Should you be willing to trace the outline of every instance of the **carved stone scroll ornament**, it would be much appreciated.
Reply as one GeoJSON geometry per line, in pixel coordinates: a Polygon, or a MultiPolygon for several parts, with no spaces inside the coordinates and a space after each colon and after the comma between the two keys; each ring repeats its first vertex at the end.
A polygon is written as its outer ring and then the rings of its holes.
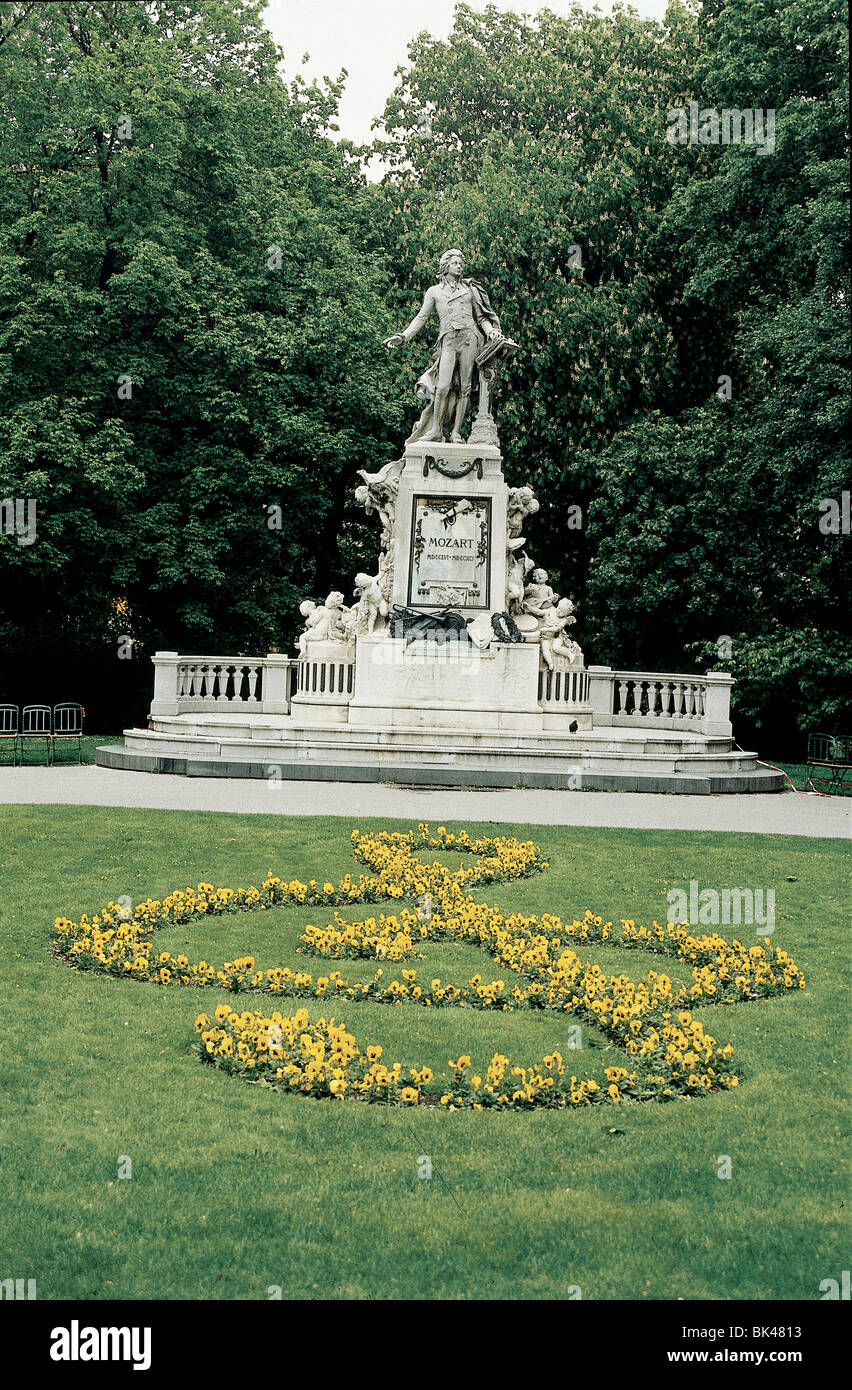
{"type": "Polygon", "coordinates": [[[465,477],[475,469],[480,480],[483,476],[483,461],[480,457],[454,468],[442,459],[427,455],[424,457],[423,474],[424,478],[428,477],[430,468],[433,468],[443,476],[452,479],[459,479],[465,477]]]}

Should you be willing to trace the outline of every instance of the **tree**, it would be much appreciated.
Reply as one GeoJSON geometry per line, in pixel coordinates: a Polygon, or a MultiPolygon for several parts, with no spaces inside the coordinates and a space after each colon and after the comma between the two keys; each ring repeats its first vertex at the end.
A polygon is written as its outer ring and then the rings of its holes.
{"type": "Polygon", "coordinates": [[[675,147],[683,168],[657,235],[657,255],[671,270],[670,298],[680,322],[676,334],[685,409],[666,423],[642,418],[600,454],[600,491],[590,517],[590,541],[596,548],[589,593],[610,657],[620,647],[641,663],[701,650],[714,667],[729,666],[739,681],[733,697],[745,733],[780,747],[808,728],[845,729],[852,715],[849,693],[849,535],[821,530],[822,504],[849,489],[847,440],[849,419],[848,76],[843,16],[832,0],[778,7],[769,0],[715,2],[702,7],[693,95],[702,108],[775,110],[775,148],[766,154],[749,145],[675,147]],[[652,507],[668,532],[666,545],[649,546],[624,493],[625,458],[632,458],[652,507]],[[644,616],[638,618],[625,576],[641,573],[644,616]],[[717,381],[730,380],[730,399],[717,399],[717,381]],[[727,637],[731,658],[720,658],[716,639],[727,637]]]}
{"type": "MultiPolygon", "coordinates": [[[[97,718],[108,718],[128,666],[115,660],[118,635],[132,635],[140,652],[164,645],[185,650],[252,651],[289,638],[299,598],[340,581],[337,539],[345,491],[404,424],[390,400],[393,375],[380,341],[386,328],[381,267],[361,251],[369,197],[355,150],[330,138],[340,86],[285,85],[277,70],[280,57],[250,0],[141,3],[0,5],[2,134],[0,143],[0,496],[36,500],[38,542],[28,547],[0,538],[0,648],[4,653],[3,692],[85,692],[97,718]]],[[[138,666],[139,714],[150,688],[150,666],[138,666]]]]}

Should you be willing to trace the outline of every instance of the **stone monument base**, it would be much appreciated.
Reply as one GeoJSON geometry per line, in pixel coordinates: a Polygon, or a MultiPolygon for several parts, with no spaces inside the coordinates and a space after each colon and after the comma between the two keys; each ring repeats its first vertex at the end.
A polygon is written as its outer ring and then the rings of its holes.
{"type": "Polygon", "coordinates": [[[592,728],[592,711],[588,699],[588,679],[574,683],[577,696],[573,701],[570,682],[560,680],[559,698],[553,681],[550,699],[542,706],[538,646],[523,644],[493,644],[483,651],[466,641],[415,640],[409,643],[381,634],[357,639],[354,692],[348,707],[349,728],[370,729],[392,727],[464,732],[489,730],[535,734],[548,729],[592,728]]]}
{"type": "Polygon", "coordinates": [[[705,794],[783,791],[784,775],[759,769],[755,753],[735,749],[730,736],[715,736],[675,729],[599,727],[557,732],[547,728],[515,730],[486,725],[476,712],[464,726],[431,722],[437,711],[420,711],[427,724],[386,722],[363,728],[338,721],[308,722],[295,712],[289,716],[221,712],[152,717],[150,729],[126,729],[124,747],[107,746],[96,750],[100,766],[191,776],[265,779],[271,785],[290,780],[317,780],[467,788],[545,788],[565,790],[609,790],[705,794]]]}

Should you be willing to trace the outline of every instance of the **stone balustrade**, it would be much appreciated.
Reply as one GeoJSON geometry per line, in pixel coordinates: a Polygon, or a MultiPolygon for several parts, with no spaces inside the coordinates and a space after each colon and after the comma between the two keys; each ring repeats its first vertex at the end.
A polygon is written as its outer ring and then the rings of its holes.
{"type": "Polygon", "coordinates": [[[182,656],[175,652],[157,652],[152,659],[155,670],[155,681],[151,712],[152,717],[191,713],[242,710],[270,714],[289,714],[295,659],[276,653],[260,657],[234,656],[182,656]]]}
{"type": "Polygon", "coordinates": [[[355,674],[355,649],[353,644],[342,641],[318,641],[307,642],[305,656],[298,660],[295,687],[292,694],[292,702],[302,716],[310,720],[346,720],[349,703],[353,695],[355,674]]]}
{"type": "Polygon", "coordinates": [[[731,737],[732,732],[730,717],[730,694],[734,679],[729,673],[715,672],[704,675],[615,670],[602,666],[592,666],[588,668],[590,680],[589,698],[595,715],[595,725],[685,730],[706,735],[731,737]]]}
{"type": "MultiPolygon", "coordinates": [[[[183,656],[171,651],[154,654],[155,683],[151,717],[235,710],[265,714],[290,714],[293,700],[306,717],[346,719],[355,684],[354,650],[344,643],[310,643],[304,661],[273,652],[262,657],[232,656],[183,656]]],[[[602,666],[540,670],[537,701],[542,709],[555,712],[585,706],[593,711],[595,726],[671,729],[730,738],[730,696],[733,679],[728,673],[715,672],[704,675],[617,670],[602,666]]]]}
{"type": "Polygon", "coordinates": [[[566,665],[558,665],[552,670],[545,667],[539,670],[538,691],[538,702],[546,709],[565,707],[567,711],[577,706],[584,706],[588,703],[590,682],[588,673],[583,666],[566,665]]]}

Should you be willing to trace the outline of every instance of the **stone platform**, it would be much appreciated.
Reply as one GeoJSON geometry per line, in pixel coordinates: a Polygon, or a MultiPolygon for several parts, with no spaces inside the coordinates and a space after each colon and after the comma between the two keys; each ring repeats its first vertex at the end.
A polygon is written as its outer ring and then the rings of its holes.
{"type": "Polygon", "coordinates": [[[756,753],[734,749],[731,738],[675,729],[602,726],[570,733],[484,728],[474,720],[465,729],[455,720],[428,728],[398,725],[370,729],[275,714],[232,710],[152,716],[151,729],[126,729],[124,748],[98,748],[96,762],[105,767],[191,776],[378,783],[443,787],[585,789],[705,794],[783,791],[783,776],[758,767],[756,753]]]}

